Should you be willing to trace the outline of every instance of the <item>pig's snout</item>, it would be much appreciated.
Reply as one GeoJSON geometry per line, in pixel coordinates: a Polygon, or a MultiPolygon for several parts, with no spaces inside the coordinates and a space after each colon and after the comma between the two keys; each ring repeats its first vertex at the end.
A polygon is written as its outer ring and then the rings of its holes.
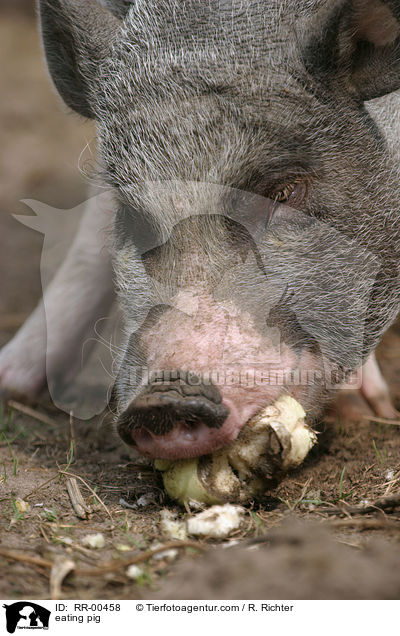
{"type": "Polygon", "coordinates": [[[196,376],[183,372],[174,372],[175,380],[151,383],[134,399],[120,416],[117,424],[118,432],[124,441],[130,445],[134,444],[142,454],[164,458],[190,456],[195,450],[195,454],[201,454],[201,448],[209,448],[213,437],[219,438],[218,433],[229,414],[227,406],[222,403],[222,397],[218,388],[214,385],[201,383],[196,376]]]}

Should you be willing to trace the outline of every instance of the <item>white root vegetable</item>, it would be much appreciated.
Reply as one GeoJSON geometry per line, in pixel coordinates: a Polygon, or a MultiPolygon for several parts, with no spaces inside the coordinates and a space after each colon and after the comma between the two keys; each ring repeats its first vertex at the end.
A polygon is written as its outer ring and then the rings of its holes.
{"type": "Polygon", "coordinates": [[[300,465],[316,442],[316,433],[306,424],[304,408],[291,396],[282,396],[276,402],[251,419],[241,432],[237,440],[225,448],[213,454],[193,459],[176,461],[156,460],[155,466],[162,474],[165,489],[171,497],[182,502],[192,500],[209,505],[231,502],[245,503],[262,495],[272,488],[287,471],[300,465]]]}

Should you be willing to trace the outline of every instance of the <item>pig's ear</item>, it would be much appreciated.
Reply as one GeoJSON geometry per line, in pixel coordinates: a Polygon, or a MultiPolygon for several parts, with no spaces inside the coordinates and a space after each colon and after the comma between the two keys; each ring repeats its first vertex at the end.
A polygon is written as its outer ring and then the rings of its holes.
{"type": "Polygon", "coordinates": [[[318,73],[323,80],[334,88],[345,87],[361,102],[385,95],[400,88],[400,0],[338,0],[326,4],[313,21],[312,30],[306,29],[308,33],[304,59],[310,66],[309,71],[313,74],[318,73]]]}
{"type": "Polygon", "coordinates": [[[109,11],[94,0],[39,0],[39,12],[44,49],[50,73],[57,90],[67,105],[83,116],[89,118],[94,118],[90,95],[96,82],[96,71],[101,60],[105,58],[110,50],[110,46],[121,24],[119,20],[109,11]]]}

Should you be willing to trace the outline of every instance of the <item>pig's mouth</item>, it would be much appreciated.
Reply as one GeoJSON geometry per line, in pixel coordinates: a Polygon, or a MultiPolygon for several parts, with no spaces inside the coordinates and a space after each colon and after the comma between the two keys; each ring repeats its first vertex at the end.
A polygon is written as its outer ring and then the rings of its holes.
{"type": "Polygon", "coordinates": [[[152,458],[177,459],[195,457],[211,453],[236,439],[244,423],[231,400],[223,400],[217,386],[189,385],[185,380],[185,376],[182,372],[175,381],[160,385],[159,383],[148,386],[131,403],[118,419],[117,424],[118,433],[127,444],[135,446],[140,453],[152,458]]]}
{"type": "Polygon", "coordinates": [[[185,457],[193,457],[208,453],[227,443],[236,437],[232,428],[231,419],[227,406],[223,404],[215,387],[209,396],[203,395],[193,387],[174,383],[171,387],[149,386],[137,397],[119,417],[117,425],[119,434],[126,443],[136,446],[140,453],[149,457],[175,459],[185,457]]]}
{"type": "MultiPolygon", "coordinates": [[[[223,387],[223,396],[217,386],[200,384],[192,385],[188,383],[188,372],[177,371],[175,375],[175,380],[166,382],[155,382],[144,387],[119,416],[117,422],[117,431],[125,443],[136,448],[140,454],[153,459],[166,459],[173,460],[198,457],[212,453],[235,441],[241,431],[249,420],[264,408],[275,401],[287,389],[281,386],[269,387],[257,395],[253,391],[240,396],[238,387],[223,387]]],[[[292,387],[290,392],[295,398],[305,402],[305,395],[292,387]]],[[[308,397],[312,397],[311,392],[307,391],[308,397]]]]}
{"type": "Polygon", "coordinates": [[[189,425],[183,421],[178,422],[172,430],[162,435],[156,435],[145,427],[131,431],[130,443],[135,445],[140,453],[151,458],[170,459],[177,459],[190,458],[209,454],[235,440],[241,428],[235,426],[234,419],[228,418],[223,426],[218,429],[210,429],[202,420],[189,425]]]}

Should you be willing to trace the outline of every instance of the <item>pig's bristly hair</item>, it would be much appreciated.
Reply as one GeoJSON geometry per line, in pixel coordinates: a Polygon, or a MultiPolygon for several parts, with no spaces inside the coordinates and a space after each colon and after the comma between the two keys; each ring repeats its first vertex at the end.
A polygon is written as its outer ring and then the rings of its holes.
{"type": "MultiPolygon", "coordinates": [[[[223,205],[212,184],[250,191],[268,197],[275,186],[288,184],[300,174],[309,178],[310,188],[301,210],[321,223],[313,235],[282,230],[279,245],[268,232],[256,245],[263,259],[275,250],[277,257],[270,266],[271,277],[283,277],[294,282],[297,293],[294,310],[300,325],[315,319],[322,342],[343,342],[339,352],[344,358],[359,345],[360,335],[354,327],[363,318],[359,361],[367,356],[399,311],[400,201],[398,141],[400,128],[399,96],[385,97],[376,103],[364,105],[363,101],[400,88],[400,63],[398,31],[399,8],[397,2],[373,0],[257,0],[253,1],[143,0],[132,2],[105,0],[101,3],[113,11],[114,36],[96,43],[95,65],[88,57],[94,42],[85,42],[85,31],[71,29],[78,50],[70,47],[83,102],[78,100],[78,106],[96,119],[103,177],[132,211],[144,210],[163,235],[179,220],[179,214],[197,216],[223,205]],[[162,182],[184,185],[159,190],[148,185],[162,182]],[[359,248],[360,259],[350,257],[352,241],[359,248]],[[194,182],[212,185],[196,190],[187,185],[194,182]],[[355,292],[348,303],[350,287],[355,292]]],[[[164,302],[167,295],[156,282],[149,293],[148,277],[131,236],[117,242],[115,252],[116,275],[127,322],[127,343],[133,307],[145,309],[149,302],[164,302]]],[[[209,267],[219,268],[221,245],[226,245],[226,230],[217,222],[194,239],[209,267]]],[[[255,319],[257,300],[253,295],[262,288],[257,277],[247,279],[247,296],[240,299],[255,319]]],[[[197,261],[188,253],[185,265],[195,281],[197,261]]],[[[172,276],[174,263],[160,257],[159,268],[172,276]]],[[[120,377],[120,399],[130,391],[127,375],[120,377]]],[[[71,84],[71,65],[66,67],[62,89],[71,84]]],[[[61,61],[58,56],[52,70],[56,74],[61,61]]],[[[70,2],[60,0],[64,12],[70,2]]],[[[127,353],[124,367],[133,362],[127,353]]]]}

